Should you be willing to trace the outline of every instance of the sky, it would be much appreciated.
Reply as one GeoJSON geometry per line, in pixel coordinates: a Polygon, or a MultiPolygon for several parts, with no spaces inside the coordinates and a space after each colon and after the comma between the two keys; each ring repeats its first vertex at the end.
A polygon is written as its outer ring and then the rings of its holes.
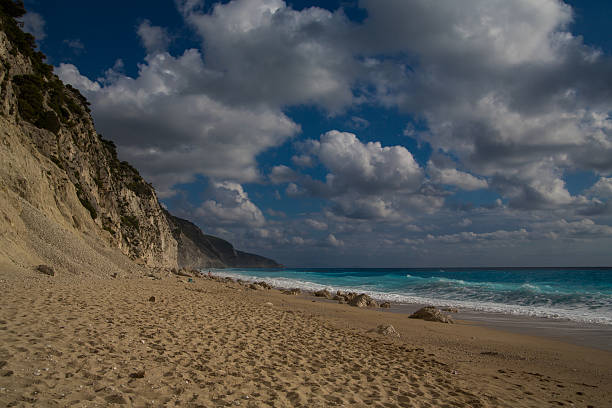
{"type": "Polygon", "coordinates": [[[90,100],[97,131],[117,144],[120,158],[129,161],[155,186],[161,202],[176,215],[194,221],[204,232],[225,238],[240,249],[268,256],[288,266],[323,267],[524,266],[612,266],[612,37],[607,23],[612,19],[612,5],[609,1],[511,0],[392,0],[328,1],[236,0],[217,2],[196,0],[99,2],[26,0],[25,29],[34,34],[58,77],[79,89],[90,100]]]}

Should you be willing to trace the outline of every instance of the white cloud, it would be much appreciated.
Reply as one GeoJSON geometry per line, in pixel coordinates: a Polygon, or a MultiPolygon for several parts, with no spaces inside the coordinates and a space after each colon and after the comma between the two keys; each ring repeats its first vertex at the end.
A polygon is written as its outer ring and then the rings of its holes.
{"type": "Polygon", "coordinates": [[[275,184],[280,184],[290,182],[295,180],[297,176],[296,176],[295,172],[288,167],[283,165],[279,165],[273,167],[269,175],[268,176],[271,182],[275,184]]]}
{"type": "Polygon", "coordinates": [[[472,225],[472,220],[471,220],[467,218],[464,218],[456,224],[461,227],[467,227],[471,225],[472,225]]]}
{"type": "Polygon", "coordinates": [[[118,145],[121,156],[135,165],[159,190],[162,196],[172,195],[174,184],[189,182],[199,173],[220,180],[253,181],[260,178],[256,160],[256,155],[269,148],[278,145],[299,131],[299,127],[280,111],[261,106],[248,107],[226,105],[208,94],[208,85],[215,81],[215,74],[207,70],[198,51],[188,49],[182,56],[175,58],[164,52],[146,57],[146,63],[140,65],[138,78],[131,78],[114,71],[106,77],[104,85],[90,81],[79,73],[74,65],[62,64],[57,71],[61,79],[80,89],[91,100],[96,124],[103,134],[110,135],[118,145]]]}
{"type": "Polygon", "coordinates": [[[342,46],[342,42],[349,34],[349,23],[342,12],[333,13],[323,9],[314,7],[296,11],[287,6],[282,0],[236,0],[225,4],[218,3],[214,5],[211,13],[205,14],[184,3],[180,5],[186,19],[201,35],[208,60],[212,68],[224,73],[224,81],[236,92],[223,94],[237,103],[256,100],[275,106],[310,103],[325,107],[332,111],[337,111],[356,101],[351,88],[359,70],[358,62],[353,56],[350,49],[342,46]]]}
{"type": "Polygon", "coordinates": [[[70,84],[84,92],[95,92],[100,90],[101,88],[100,84],[97,82],[89,80],[86,76],[81,75],[77,67],[72,64],[61,63],[59,66],[54,69],[59,78],[66,83],[70,84]]]}
{"type": "Polygon", "coordinates": [[[292,157],[292,162],[296,165],[300,167],[310,167],[313,165],[313,161],[311,156],[307,155],[296,155],[292,157]]]}
{"type": "Polygon", "coordinates": [[[427,172],[429,175],[432,182],[442,184],[456,186],[464,190],[469,191],[488,188],[488,184],[486,180],[475,177],[468,173],[460,171],[454,168],[445,168],[441,169],[437,168],[433,162],[429,160],[427,167],[427,172]]]}
{"type": "Polygon", "coordinates": [[[43,17],[39,13],[33,12],[28,12],[19,19],[24,23],[23,30],[31,34],[39,41],[45,40],[46,36],[45,27],[46,23],[43,17]]]}
{"type": "Polygon", "coordinates": [[[215,199],[207,200],[196,210],[195,214],[206,222],[207,225],[233,225],[255,227],[262,227],[265,223],[265,219],[260,209],[251,201],[241,185],[233,182],[215,182],[212,186],[212,194],[215,199]]]}
{"type": "Polygon", "coordinates": [[[326,230],[328,229],[328,225],[324,222],[312,219],[306,219],[304,222],[309,226],[314,229],[317,230],[326,230]]]}
{"type": "Polygon", "coordinates": [[[137,32],[143,45],[149,54],[166,51],[168,46],[170,43],[170,38],[166,29],[158,26],[153,26],[150,21],[145,19],[137,28],[137,32]]]}
{"type": "Polygon", "coordinates": [[[332,246],[333,247],[340,247],[344,246],[344,242],[341,240],[336,238],[334,234],[329,234],[326,239],[326,243],[332,246]]]}
{"type": "Polygon", "coordinates": [[[612,177],[600,177],[598,181],[591,187],[587,191],[588,194],[598,197],[608,199],[612,198],[612,177]]]}
{"type": "Polygon", "coordinates": [[[420,186],[423,175],[421,169],[409,151],[402,146],[391,146],[383,147],[380,142],[361,143],[354,134],[333,130],[322,135],[319,141],[315,140],[309,140],[309,152],[317,157],[320,162],[330,171],[326,177],[326,187],[335,195],[346,191],[370,194],[391,189],[398,191],[416,191],[420,186]]]}

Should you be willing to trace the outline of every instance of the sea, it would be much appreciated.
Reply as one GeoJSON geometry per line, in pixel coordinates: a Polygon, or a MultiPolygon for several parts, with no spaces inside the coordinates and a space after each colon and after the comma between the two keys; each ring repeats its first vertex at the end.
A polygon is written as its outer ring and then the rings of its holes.
{"type": "Polygon", "coordinates": [[[299,288],[306,291],[314,291],[326,288],[333,292],[338,290],[365,293],[380,301],[390,301],[399,304],[416,304],[458,308],[462,310],[552,319],[612,326],[612,268],[393,268],[287,268],[283,269],[226,269],[212,270],[215,275],[232,277],[250,281],[264,281],[278,288],[299,288]]]}

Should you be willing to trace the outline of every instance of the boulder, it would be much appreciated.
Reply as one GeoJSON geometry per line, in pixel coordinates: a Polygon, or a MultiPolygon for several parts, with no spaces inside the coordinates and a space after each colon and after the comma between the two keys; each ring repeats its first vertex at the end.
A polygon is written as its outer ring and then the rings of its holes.
{"type": "Polygon", "coordinates": [[[257,283],[252,283],[247,286],[251,289],[256,290],[264,290],[264,287],[260,285],[257,283]]]}
{"type": "Polygon", "coordinates": [[[388,302],[384,302],[379,306],[382,308],[390,308],[391,306],[390,302],[386,301],[388,302]]]}
{"type": "Polygon", "coordinates": [[[261,282],[256,282],[254,283],[260,286],[265,289],[269,289],[268,290],[272,289],[272,286],[267,283],[264,281],[259,281],[261,282]]]}
{"type": "Polygon", "coordinates": [[[298,288],[294,288],[292,289],[286,290],[282,292],[283,294],[288,295],[297,295],[301,293],[301,290],[298,288]]]}
{"type": "Polygon", "coordinates": [[[321,289],[323,290],[316,291],[314,292],[314,296],[319,297],[323,297],[329,299],[331,299],[331,293],[326,289],[321,289]]]}
{"type": "Polygon", "coordinates": [[[460,311],[456,308],[452,307],[445,307],[447,308],[444,308],[441,310],[449,313],[457,313],[460,311]]]}
{"type": "Polygon", "coordinates": [[[362,293],[362,294],[356,296],[348,301],[349,305],[362,308],[363,307],[378,307],[378,305],[376,301],[366,294],[362,293]]]}
{"type": "Polygon", "coordinates": [[[437,322],[446,323],[454,323],[451,317],[444,314],[436,308],[432,306],[427,306],[420,309],[411,315],[410,314],[409,318],[420,319],[437,322]]]}
{"type": "Polygon", "coordinates": [[[55,274],[54,269],[50,266],[42,264],[37,266],[36,270],[42,273],[50,276],[54,276],[55,274]]]}

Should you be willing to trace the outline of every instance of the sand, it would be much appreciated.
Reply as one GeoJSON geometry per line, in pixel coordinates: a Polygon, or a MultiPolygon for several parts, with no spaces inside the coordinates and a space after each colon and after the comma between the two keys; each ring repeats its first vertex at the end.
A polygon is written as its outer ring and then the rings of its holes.
{"type": "Polygon", "coordinates": [[[340,406],[363,407],[473,407],[612,406],[612,353],[560,342],[479,327],[462,322],[453,325],[409,319],[407,315],[340,305],[301,295],[284,295],[275,290],[250,290],[238,284],[198,278],[188,283],[188,277],[96,279],[63,274],[52,277],[30,271],[1,269],[0,278],[0,406],[170,406],[317,407],[340,406]],[[380,324],[392,324],[401,337],[385,336],[372,331],[380,324]]]}

